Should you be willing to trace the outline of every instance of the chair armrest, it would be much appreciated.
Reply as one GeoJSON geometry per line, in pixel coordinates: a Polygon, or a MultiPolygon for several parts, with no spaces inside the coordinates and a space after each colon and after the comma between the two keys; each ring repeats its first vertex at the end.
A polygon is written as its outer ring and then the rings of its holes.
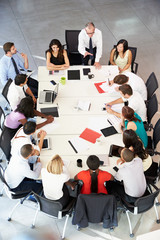
{"type": "Polygon", "coordinates": [[[133,71],[136,75],[137,74],[138,68],[138,63],[134,62],[133,65],[133,69],[134,67],[133,71]]]}

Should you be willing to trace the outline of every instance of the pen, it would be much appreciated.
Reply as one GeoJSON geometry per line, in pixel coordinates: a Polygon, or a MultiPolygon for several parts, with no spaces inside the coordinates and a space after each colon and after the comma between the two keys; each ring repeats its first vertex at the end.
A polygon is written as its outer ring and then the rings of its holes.
{"type": "Polygon", "coordinates": [[[107,119],[107,120],[112,126],[112,123],[107,119]]]}
{"type": "Polygon", "coordinates": [[[59,108],[59,107],[58,103],[56,103],[57,105],[58,110],[59,108]]]}
{"type": "Polygon", "coordinates": [[[45,90],[45,89],[42,91],[52,91],[50,90],[45,90]]]}
{"type": "Polygon", "coordinates": [[[108,77],[108,84],[110,87],[110,82],[108,77]]]}

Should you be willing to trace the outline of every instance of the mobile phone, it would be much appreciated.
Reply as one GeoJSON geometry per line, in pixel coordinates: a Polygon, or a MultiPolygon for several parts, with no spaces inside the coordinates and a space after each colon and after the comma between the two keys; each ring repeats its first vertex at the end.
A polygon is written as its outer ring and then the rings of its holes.
{"type": "Polygon", "coordinates": [[[109,157],[115,156],[118,157],[120,157],[120,151],[123,147],[117,145],[113,145],[113,144],[110,146],[109,157]]]}
{"type": "Polygon", "coordinates": [[[103,106],[102,111],[105,111],[107,109],[104,107],[103,106]]]}
{"type": "Polygon", "coordinates": [[[56,82],[53,80],[49,81],[54,85],[56,85],[56,82]]]}
{"type": "Polygon", "coordinates": [[[55,73],[59,73],[59,70],[54,70],[55,73]]]}

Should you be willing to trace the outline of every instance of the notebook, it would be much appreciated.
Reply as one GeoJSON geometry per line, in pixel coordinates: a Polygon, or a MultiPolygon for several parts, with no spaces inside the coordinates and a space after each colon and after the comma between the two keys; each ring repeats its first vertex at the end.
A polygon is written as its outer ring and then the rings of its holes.
{"type": "Polygon", "coordinates": [[[49,108],[41,108],[40,110],[43,114],[48,115],[52,115],[54,117],[59,117],[58,108],[56,107],[53,107],[49,108]]]}
{"type": "Polygon", "coordinates": [[[68,70],[68,80],[80,80],[80,70],[68,70]]]}
{"type": "Polygon", "coordinates": [[[45,90],[44,90],[40,92],[39,101],[40,104],[45,104],[43,103],[48,104],[52,104],[56,98],[58,94],[58,90],[59,84],[57,84],[54,90],[55,91],[45,90]]]}

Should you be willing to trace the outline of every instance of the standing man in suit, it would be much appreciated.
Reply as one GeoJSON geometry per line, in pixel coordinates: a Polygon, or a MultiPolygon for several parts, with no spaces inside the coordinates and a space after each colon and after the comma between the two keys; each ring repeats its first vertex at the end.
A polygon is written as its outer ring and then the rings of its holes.
{"type": "Polygon", "coordinates": [[[82,61],[83,65],[88,65],[88,62],[91,61],[91,65],[93,65],[98,69],[102,68],[99,62],[102,55],[102,34],[100,30],[96,28],[93,22],[88,22],[90,23],[87,23],[85,28],[81,30],[80,34],[79,32],[78,42],[79,40],[78,46],[78,50],[82,56],[82,61]]]}
{"type": "MultiPolygon", "coordinates": [[[[15,47],[14,43],[10,42],[8,42],[3,45],[3,49],[5,53],[5,54],[0,60],[0,79],[3,86],[5,85],[9,78],[10,78],[13,80],[14,80],[17,74],[21,74],[21,71],[22,69],[27,72],[28,67],[29,67],[27,55],[23,53],[19,53],[15,47]]],[[[28,83],[27,83],[35,97],[37,97],[38,93],[38,82],[34,79],[30,77],[28,79],[28,83]]]]}

